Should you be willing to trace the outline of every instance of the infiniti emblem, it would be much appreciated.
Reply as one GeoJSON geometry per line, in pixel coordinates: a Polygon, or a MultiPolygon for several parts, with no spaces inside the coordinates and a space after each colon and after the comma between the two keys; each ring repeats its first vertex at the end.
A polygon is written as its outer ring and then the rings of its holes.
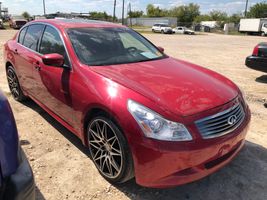
{"type": "Polygon", "coordinates": [[[235,115],[233,115],[229,117],[228,120],[228,124],[230,125],[234,125],[237,121],[237,116],[235,115]]]}

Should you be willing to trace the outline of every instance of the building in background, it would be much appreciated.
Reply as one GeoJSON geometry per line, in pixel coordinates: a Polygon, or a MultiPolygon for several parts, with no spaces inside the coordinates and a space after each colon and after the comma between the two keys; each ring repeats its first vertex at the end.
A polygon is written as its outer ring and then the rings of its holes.
{"type": "Polygon", "coordinates": [[[161,17],[159,18],[128,18],[127,20],[127,24],[130,25],[130,24],[134,26],[142,26],[151,27],[155,24],[159,24],[157,23],[164,24],[168,24],[169,26],[176,27],[177,25],[177,18],[173,17],[161,17]]]}
{"type": "Polygon", "coordinates": [[[2,8],[2,2],[0,2],[0,19],[8,20],[9,17],[8,12],[8,8],[2,8]]]}

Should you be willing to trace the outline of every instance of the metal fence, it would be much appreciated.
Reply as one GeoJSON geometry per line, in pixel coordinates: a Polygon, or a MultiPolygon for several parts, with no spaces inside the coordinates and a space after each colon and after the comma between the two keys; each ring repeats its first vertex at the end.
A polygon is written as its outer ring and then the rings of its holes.
{"type": "Polygon", "coordinates": [[[174,27],[177,26],[177,18],[173,17],[164,17],[160,18],[128,18],[127,20],[127,24],[130,25],[137,26],[141,26],[150,27],[154,25],[154,24],[161,23],[167,24],[174,27]]]}

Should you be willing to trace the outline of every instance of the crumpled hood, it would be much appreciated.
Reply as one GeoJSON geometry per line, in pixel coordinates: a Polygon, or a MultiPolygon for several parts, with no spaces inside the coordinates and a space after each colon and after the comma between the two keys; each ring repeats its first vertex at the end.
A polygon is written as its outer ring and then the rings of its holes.
{"type": "Polygon", "coordinates": [[[238,90],[235,84],[226,78],[214,72],[187,62],[170,58],[144,62],[125,64],[106,66],[97,66],[90,68],[95,72],[104,76],[120,84],[137,92],[155,102],[161,106],[174,113],[181,116],[189,116],[224,104],[235,98],[238,94],[238,90]]]}

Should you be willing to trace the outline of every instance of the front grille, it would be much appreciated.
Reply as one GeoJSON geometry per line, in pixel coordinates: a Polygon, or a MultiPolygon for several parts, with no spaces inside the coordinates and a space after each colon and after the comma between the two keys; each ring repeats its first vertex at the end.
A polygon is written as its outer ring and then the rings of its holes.
{"type": "Polygon", "coordinates": [[[240,125],[243,121],[245,117],[245,113],[243,107],[240,103],[239,103],[228,109],[226,110],[216,114],[197,121],[195,123],[200,133],[204,139],[213,138],[228,134],[229,133],[233,131],[240,126],[240,125]]]}

